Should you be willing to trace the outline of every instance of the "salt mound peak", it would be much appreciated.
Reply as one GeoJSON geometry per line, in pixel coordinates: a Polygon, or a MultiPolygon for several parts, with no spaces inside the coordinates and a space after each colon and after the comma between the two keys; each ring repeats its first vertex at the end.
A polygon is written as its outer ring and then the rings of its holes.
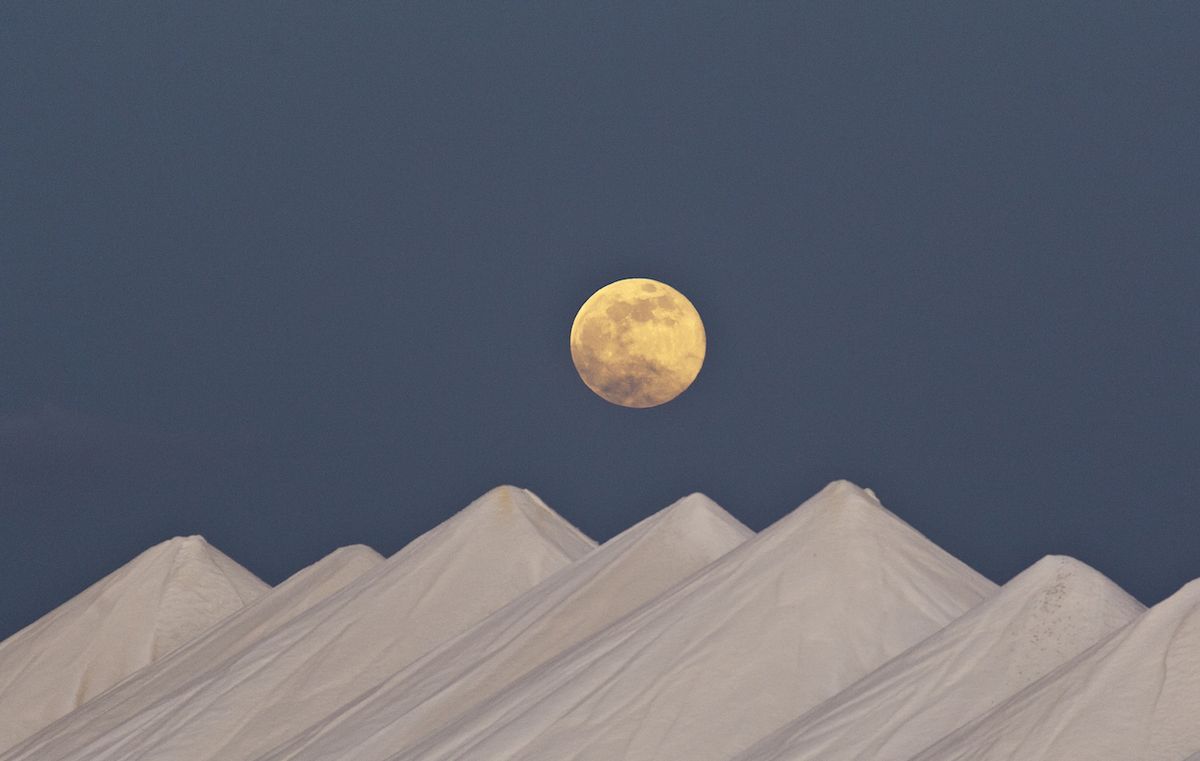
{"type": "Polygon", "coordinates": [[[548,541],[565,553],[570,554],[595,547],[595,542],[585,535],[576,527],[564,519],[533,492],[527,489],[510,485],[498,485],[480,496],[447,522],[471,523],[477,521],[487,522],[508,520],[519,516],[537,530],[548,541]]]}
{"type": "Polygon", "coordinates": [[[737,756],[736,761],[854,761],[865,758],[906,759],[925,748],[931,739],[945,735],[1057,667],[1141,614],[1145,608],[1099,572],[1070,557],[1047,556],[1013,579],[996,594],[944,628],[737,756]]]}
{"type": "Polygon", "coordinates": [[[645,520],[663,523],[657,531],[667,531],[667,527],[673,527],[673,531],[686,535],[690,541],[701,541],[707,537],[720,538],[724,547],[724,541],[730,532],[745,540],[755,534],[740,521],[731,515],[711,498],[697,491],[685,497],[681,497],[645,520]]]}
{"type": "Polygon", "coordinates": [[[353,582],[189,682],[144,711],[61,758],[114,761],[135,757],[142,761],[203,760],[248,761],[277,746],[283,740],[370,689],[450,637],[456,636],[570,563],[595,549],[595,544],[527,490],[505,485],[490,491],[353,582]]]}
{"type": "Polygon", "coordinates": [[[1005,584],[995,598],[997,602],[1004,599],[1013,599],[1032,593],[1040,594],[1040,608],[1045,609],[1051,607],[1060,598],[1069,593],[1094,602],[1104,601],[1112,606],[1131,609],[1139,613],[1144,612],[1145,608],[1117,584],[1103,574],[1082,561],[1069,556],[1052,554],[1044,556],[1005,584]]]}
{"type": "Polygon", "coordinates": [[[193,571],[208,574],[218,574],[226,579],[231,590],[248,602],[260,596],[267,585],[231,558],[207,541],[206,537],[198,535],[176,536],[149,549],[143,555],[170,554],[175,575],[183,577],[193,571]]]}
{"type": "Polygon", "coordinates": [[[872,532],[893,524],[909,525],[884,507],[873,491],[862,488],[847,480],[835,480],[827,485],[790,514],[781,519],[777,525],[787,525],[788,521],[806,520],[812,529],[820,528],[831,531],[840,530],[852,535],[856,531],[872,532]]]}
{"type": "Polygon", "coordinates": [[[1084,563],[1071,557],[1051,555],[1043,558],[1000,589],[1001,604],[1012,607],[1007,631],[1011,645],[1005,660],[1007,674],[1004,683],[1004,695],[1012,694],[1111,634],[1145,612],[1144,606],[1103,574],[1084,563]]]}
{"type": "Polygon", "coordinates": [[[1037,610],[1030,618],[1030,626],[1036,626],[1038,619],[1045,620],[1069,614],[1076,626],[1091,625],[1098,618],[1102,620],[1099,627],[1117,629],[1145,611],[1145,607],[1109,578],[1085,563],[1069,556],[1049,555],[1039,560],[1004,586],[998,596],[1008,600],[1030,595],[1027,604],[1037,610]],[[1067,603],[1076,605],[1072,609],[1067,603]]]}
{"type": "Polygon", "coordinates": [[[835,480],[759,535],[755,543],[782,546],[801,543],[811,555],[806,572],[814,579],[826,579],[830,589],[843,588],[842,596],[824,602],[842,611],[844,616],[852,616],[851,610],[858,605],[873,605],[876,597],[882,593],[881,580],[891,575],[899,582],[890,593],[904,595],[921,609],[933,609],[948,622],[963,612],[961,595],[969,590],[979,599],[992,593],[997,587],[964,563],[943,550],[884,506],[872,491],[866,490],[847,480],[835,480]]]}
{"type": "Polygon", "coordinates": [[[0,645],[0,749],[6,749],[79,706],[141,668],[152,663],[264,594],[270,588],[199,536],[173,538],[151,548],[0,645]]]}
{"type": "Polygon", "coordinates": [[[447,761],[465,758],[594,761],[659,761],[663,758],[722,761],[939,629],[994,592],[995,586],[888,512],[865,491],[845,481],[834,482],[782,520],[698,572],[687,581],[516,682],[486,704],[411,749],[394,755],[393,761],[447,761]]]}
{"type": "Polygon", "coordinates": [[[856,546],[871,547],[899,535],[919,538],[921,542],[944,554],[908,524],[882,505],[874,493],[845,480],[837,480],[830,483],[795,509],[771,526],[768,530],[781,535],[789,535],[800,527],[805,532],[819,534],[827,541],[836,543],[839,549],[849,549],[856,546]]]}
{"type": "Polygon", "coordinates": [[[702,512],[714,512],[725,515],[730,515],[720,505],[702,492],[691,492],[677,500],[664,509],[664,511],[687,511],[692,510],[702,512]]]}
{"type": "Polygon", "coordinates": [[[173,554],[172,565],[163,586],[151,660],[156,660],[190,640],[199,633],[195,621],[197,617],[210,622],[219,621],[229,613],[259,599],[270,587],[198,535],[174,538],[156,548],[173,554]]]}
{"type": "Polygon", "coordinates": [[[1200,704],[1200,580],[1192,582],[1103,641],[1020,692],[998,707],[959,729],[915,757],[912,761],[998,761],[1021,757],[1022,761],[1054,761],[1077,758],[1092,761],[1175,761],[1200,747],[1200,723],[1196,719],[1196,709],[1200,704]]]}
{"type": "Polygon", "coordinates": [[[736,527],[741,531],[748,530],[745,526],[708,495],[698,491],[686,494],[655,513],[643,519],[648,521],[655,517],[674,513],[689,512],[718,516],[723,521],[736,527]]]}
{"type": "Polygon", "coordinates": [[[373,548],[367,545],[361,544],[354,544],[337,548],[324,558],[317,563],[330,561],[336,558],[348,561],[361,558],[376,561],[381,561],[385,558],[373,548]]]}
{"type": "Polygon", "coordinates": [[[478,705],[516,679],[620,618],[745,541],[754,534],[705,495],[692,494],[653,514],[559,572],[455,639],[448,641],[367,694],[327,716],[260,761],[342,758],[349,754],[359,761],[372,761],[388,757],[478,705]]]}
{"type": "Polygon", "coordinates": [[[3,761],[44,761],[61,758],[153,705],[200,674],[239,652],[243,648],[342,588],[383,561],[382,555],[363,545],[353,545],[336,550],[315,563],[297,572],[257,601],[223,620],[200,636],[99,695],[0,756],[3,761]]]}
{"type": "Polygon", "coordinates": [[[375,549],[365,544],[353,544],[336,548],[317,561],[297,571],[280,585],[288,584],[297,585],[308,577],[345,574],[345,569],[357,569],[363,572],[378,566],[387,559],[375,549]]]}

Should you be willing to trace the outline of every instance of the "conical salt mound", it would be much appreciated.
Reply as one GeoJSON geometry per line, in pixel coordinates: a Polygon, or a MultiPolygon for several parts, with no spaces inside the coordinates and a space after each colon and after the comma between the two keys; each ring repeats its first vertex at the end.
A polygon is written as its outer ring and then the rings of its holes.
{"type": "Polygon", "coordinates": [[[0,645],[0,749],[9,748],[140,669],[152,663],[265,593],[270,587],[199,537],[175,538],[150,549],[0,645]]]}
{"type": "Polygon", "coordinates": [[[383,558],[372,549],[362,546],[340,548],[318,562],[300,571],[262,597],[255,605],[244,608],[220,623],[201,636],[58,720],[0,757],[5,761],[41,761],[64,757],[173,693],[193,679],[293,618],[382,562],[383,558]]]}
{"type": "Polygon", "coordinates": [[[1177,761],[1200,748],[1200,580],[1192,582],[1099,645],[1017,694],[1013,698],[914,757],[913,761],[1065,761],[1177,761]]]}
{"type": "Polygon", "coordinates": [[[467,716],[393,759],[428,761],[458,759],[545,761],[656,761],[680,759],[722,761],[955,619],[994,592],[996,587],[881,507],[872,495],[844,481],[829,486],[787,517],[656,600],[525,677],[467,716]]]}
{"type": "Polygon", "coordinates": [[[158,703],[66,757],[83,761],[185,761],[253,759],[377,684],[444,640],[458,634],[595,547],[594,543],[559,517],[531,493],[514,487],[500,487],[485,494],[457,515],[410,544],[380,566],[158,703]]]}
{"type": "Polygon", "coordinates": [[[264,760],[353,758],[357,761],[382,760],[487,700],[504,686],[631,611],[745,541],[754,534],[704,495],[693,493],[608,541],[601,548],[566,568],[472,628],[313,727],[264,760]]]}
{"type": "Polygon", "coordinates": [[[1144,607],[1097,571],[1068,557],[1047,557],[1013,579],[996,594],[955,621],[737,757],[736,761],[855,761],[859,759],[906,759],[1114,632],[1144,612],[1144,607]]]}

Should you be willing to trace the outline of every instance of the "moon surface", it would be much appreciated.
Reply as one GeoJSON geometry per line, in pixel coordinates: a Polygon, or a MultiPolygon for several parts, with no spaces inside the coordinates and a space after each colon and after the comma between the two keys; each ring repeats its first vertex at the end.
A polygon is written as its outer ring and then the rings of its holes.
{"type": "Polygon", "coordinates": [[[617,281],[598,290],[581,307],[571,328],[570,347],[573,361],[582,380],[593,392],[611,403],[630,408],[646,408],[660,405],[675,398],[690,386],[700,371],[706,352],[706,336],[700,316],[689,300],[670,286],[651,279],[631,278],[617,281]]]}

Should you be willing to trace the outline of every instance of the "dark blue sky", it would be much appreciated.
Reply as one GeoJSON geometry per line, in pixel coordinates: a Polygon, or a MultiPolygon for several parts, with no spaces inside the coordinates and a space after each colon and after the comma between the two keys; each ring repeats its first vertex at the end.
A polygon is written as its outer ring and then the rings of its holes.
{"type": "Polygon", "coordinates": [[[831,480],[843,476],[875,489],[891,509],[997,582],[1049,552],[1076,555],[1151,603],[1200,573],[1200,310],[1200,5],[1113,2],[860,4],[559,3],[473,4],[174,2],[38,3],[15,0],[0,7],[0,637],[30,621],[151,544],[178,533],[201,533],[271,583],[340,544],[364,541],[389,554],[498,482],[526,485],[599,540],[688,492],[702,490],[759,530],[831,480]],[[574,311],[597,287],[627,275],[660,278],[686,293],[707,321],[709,358],[695,385],[674,403],[644,411],[615,408],[592,395],[575,376],[566,341],[574,311]]]}

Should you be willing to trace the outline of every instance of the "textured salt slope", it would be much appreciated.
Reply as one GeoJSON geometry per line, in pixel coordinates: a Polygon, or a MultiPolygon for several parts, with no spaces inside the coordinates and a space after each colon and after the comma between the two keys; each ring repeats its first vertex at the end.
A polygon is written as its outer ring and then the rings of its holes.
{"type": "Polygon", "coordinates": [[[737,757],[736,761],[854,761],[858,759],[907,759],[1120,628],[1145,611],[1143,606],[1098,572],[1068,557],[1047,557],[1013,579],[996,594],[955,621],[737,757]]]}
{"type": "Polygon", "coordinates": [[[150,549],[0,645],[0,749],[9,748],[141,668],[152,663],[265,593],[270,587],[199,537],[175,538],[150,549]]]}
{"type": "Polygon", "coordinates": [[[950,622],[994,592],[996,587],[884,509],[872,495],[846,482],[835,482],[782,520],[661,597],[528,675],[476,710],[394,759],[521,759],[525,761],[644,761],[725,759],[950,622]]]}
{"type": "Polygon", "coordinates": [[[357,761],[383,760],[487,699],[506,684],[636,608],[754,535],[704,495],[693,494],[648,518],[555,575],[459,637],[442,646],[268,757],[273,761],[353,758],[357,761]]]}
{"type": "Polygon", "coordinates": [[[914,757],[914,761],[1008,761],[1015,758],[1024,761],[1177,761],[1200,748],[1200,581],[1194,581],[1100,644],[1021,692],[992,711],[914,757]]]}
{"type": "Polygon", "coordinates": [[[185,685],[191,680],[312,606],[382,562],[382,557],[372,549],[360,545],[340,549],[294,575],[251,605],[224,620],[201,636],[58,720],[0,757],[0,761],[50,761],[67,756],[185,685]]]}
{"type": "Polygon", "coordinates": [[[487,493],[451,519],[414,541],[386,562],[232,658],[68,757],[82,761],[200,761],[207,758],[228,761],[254,758],[374,686],[445,639],[454,636],[596,546],[526,490],[502,486],[487,493]]]}

